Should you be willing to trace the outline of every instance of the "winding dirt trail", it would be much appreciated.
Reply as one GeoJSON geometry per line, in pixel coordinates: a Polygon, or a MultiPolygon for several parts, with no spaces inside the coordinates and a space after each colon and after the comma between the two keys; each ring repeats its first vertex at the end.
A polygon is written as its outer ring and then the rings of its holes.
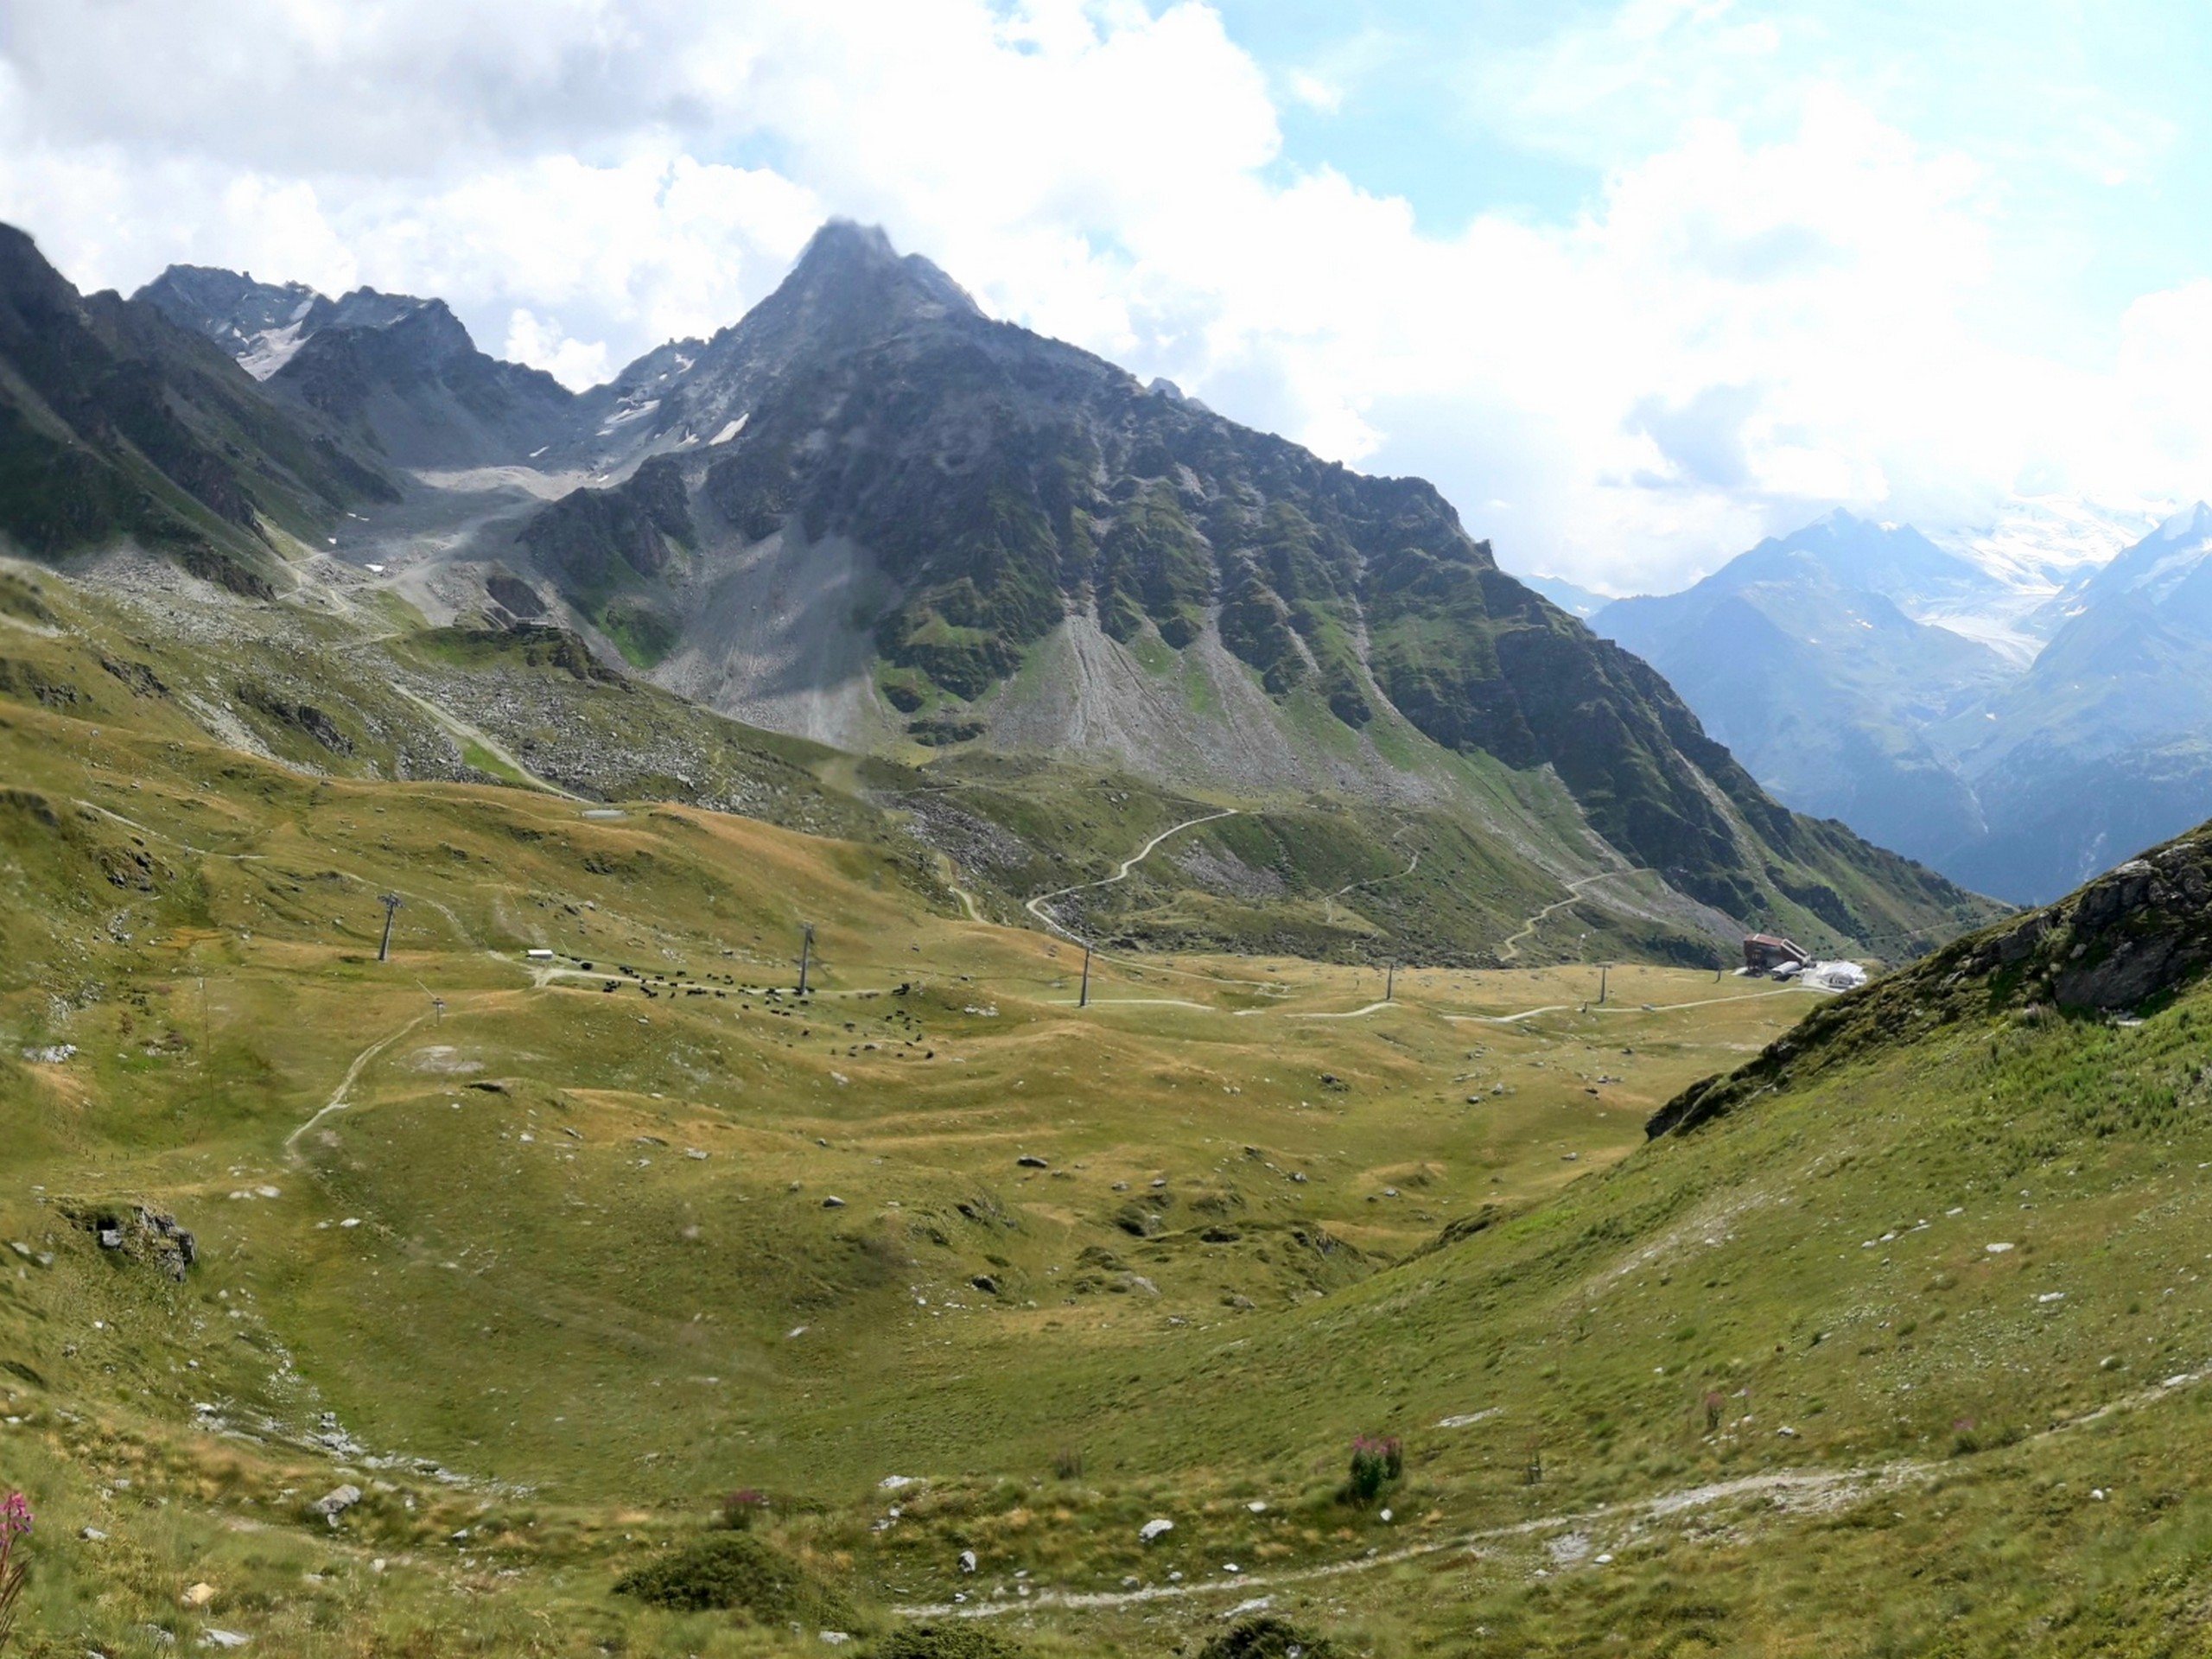
{"type": "MultiPolygon", "coordinates": [[[[268,861],[279,855],[258,852],[219,852],[204,849],[149,827],[96,802],[72,797],[74,804],[103,816],[137,832],[203,858],[227,860],[234,862],[268,861]]],[[[442,914],[464,944],[471,938],[469,931],[453,910],[440,900],[385,881],[374,881],[353,870],[317,858],[313,861],[324,862],[325,868],[372,889],[397,893],[407,900],[422,903],[442,914]]]]}
{"type": "Polygon", "coordinates": [[[568,800],[588,806],[595,804],[537,774],[487,733],[455,715],[438,703],[395,682],[391,688],[404,698],[417,706],[451,735],[478,745],[501,765],[506,766],[533,788],[568,800]]]}
{"type": "Polygon", "coordinates": [[[1410,876],[1417,870],[1421,852],[1417,849],[1412,854],[1406,869],[1361,881],[1349,883],[1325,898],[1325,924],[1333,923],[1336,903],[1351,893],[1380,886],[1410,876]]]}
{"type": "Polygon", "coordinates": [[[1612,1004],[1597,1005],[1582,1002],[1546,1005],[1499,1016],[1449,1014],[1440,1016],[1449,1022],[1512,1025],[1544,1014],[1571,1011],[1599,1014],[1618,1015],[1665,1013],[1797,994],[1800,989],[1810,990],[1814,988],[1792,986],[1780,990],[1749,993],[1738,996],[1701,999],[1669,1004],[1641,1005],[1612,1004]]]}
{"type": "Polygon", "coordinates": [[[1151,1586],[1134,1590],[1087,1592],[1045,1590],[1025,1598],[897,1607],[894,1611],[906,1618],[982,1618],[1045,1608],[1099,1610],[1213,1596],[1238,1596],[1375,1571],[1447,1553],[1476,1550],[1483,1544],[1610,1522],[1660,1518],[1734,1499],[1764,1497],[1785,1510],[1793,1505],[1825,1508],[1936,1472],[1936,1465],[1902,1459],[1889,1465],[1838,1471],[1780,1471],[1582,1510],[1545,1516],[1350,1560],[1272,1573],[1245,1573],[1205,1581],[1151,1586]]]}
{"type": "Polygon", "coordinates": [[[1520,943],[1530,937],[1551,915],[1576,903],[1586,887],[1601,880],[1632,873],[1622,870],[1612,870],[1576,879],[1567,883],[1568,896],[1545,906],[1529,918],[1521,929],[1509,938],[1500,947],[1499,960],[1502,963],[1516,958],[1520,943]]]}
{"type": "Polygon", "coordinates": [[[327,1116],[347,1108],[346,1096],[367,1065],[386,1049],[418,1027],[427,1014],[419,1014],[396,1031],[378,1040],[357,1055],[327,1103],[286,1138],[283,1148],[287,1156],[297,1160],[297,1142],[327,1116]]]}
{"type": "Polygon", "coordinates": [[[1023,908],[1048,928],[1078,944],[1088,943],[1075,932],[1063,925],[1044,907],[1052,900],[1077,893],[1106,887],[1123,881],[1135,867],[1143,861],[1162,843],[1182,830],[1240,814],[1240,809],[1230,808],[1185,820],[1158,833],[1130,858],[1124,860],[1113,875],[1095,881],[1082,883],[1039,894],[1027,901],[1023,908]]]}
{"type": "MultiPolygon", "coordinates": [[[[1026,1598],[898,1607],[896,1612],[909,1618],[978,1618],[1052,1606],[1073,1610],[1107,1609],[1211,1596],[1237,1596],[1370,1572],[1455,1551],[1477,1551],[1484,1544],[1601,1523],[1661,1519],[1734,1499],[1764,1497],[1780,1510],[1826,1510],[1880,1491],[1938,1477],[1952,1465],[1910,1458],[1839,1470],[1781,1470],[1463,1533],[1392,1551],[1298,1568],[1121,1591],[1087,1592],[1045,1590],[1026,1598]]],[[[2212,1381],[2212,1365],[2180,1372],[2026,1437],[2020,1444],[2032,1446],[2117,1415],[2145,1410],[2212,1381]]]]}

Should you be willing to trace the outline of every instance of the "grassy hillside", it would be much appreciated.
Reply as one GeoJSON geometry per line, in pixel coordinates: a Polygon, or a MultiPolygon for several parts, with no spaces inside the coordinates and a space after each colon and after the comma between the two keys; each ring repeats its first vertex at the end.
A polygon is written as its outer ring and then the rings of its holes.
{"type": "MultiPolygon", "coordinates": [[[[1481,965],[1620,957],[1709,964],[1729,946],[1726,923],[1608,855],[1557,784],[1487,761],[1452,760],[1451,790],[1424,808],[1389,809],[1355,797],[1246,799],[1193,792],[1062,761],[958,753],[919,766],[858,757],[738,723],[604,665],[575,636],[548,626],[430,628],[391,590],[334,561],[303,563],[293,600],[257,604],[118,556],[73,582],[24,563],[0,568],[0,693],[95,724],[225,743],[315,776],[510,783],[591,802],[661,798],[864,842],[922,874],[946,911],[1036,925],[1023,907],[1035,895],[1103,881],[1152,836],[1236,804],[1236,814],[1178,834],[1123,879],[1052,906],[1061,925],[1119,947],[1277,950],[1344,962],[1481,965]]],[[[1813,945],[1841,943],[1815,913],[1791,906],[1777,920],[1813,945]]],[[[1877,948],[1901,957],[1946,936],[1914,931],[1900,918],[1877,948]]],[[[1976,900],[1953,927],[1988,913],[1976,900]]]]}
{"type": "MultiPolygon", "coordinates": [[[[1179,957],[1098,966],[1091,1008],[1076,1010],[1073,952],[1043,935],[961,920],[912,854],[677,806],[597,804],[512,787],[309,776],[198,737],[170,697],[93,690],[0,702],[8,791],[0,810],[0,1087],[12,1128],[0,1146],[0,1309],[1,1477],[30,1491],[43,1516],[28,1619],[37,1650],[140,1652],[214,1627],[288,1651],[754,1651],[782,1637],[610,1598],[616,1575],[690,1537],[727,1488],[767,1491],[772,1548],[847,1587],[859,1627],[888,1629],[903,1599],[950,1590],[960,1547],[1007,1571],[1031,1482],[1083,1465],[1057,1491],[1114,1547],[1053,1520],[1039,1541],[1095,1575],[1130,1553],[1124,1519],[1174,1490],[1220,1503],[1251,1473],[1216,1463],[1198,1422],[1154,1433],[1087,1403],[1315,1306],[1427,1245],[1453,1220],[1524,1205],[1636,1145],[1644,1116],[1708,1065],[1713,1043],[1751,1045],[1778,1030],[1805,995],[1653,969],[1614,976],[1615,1014],[1491,1024],[1492,1016],[1590,997],[1589,970],[1405,974],[1387,1008],[1372,971],[1287,960],[1179,957]],[[884,1476],[924,1476],[939,1518],[971,1542],[870,1558],[884,1476]],[[817,925],[813,995],[792,994],[798,923],[817,925]],[[345,1482],[365,1494],[334,1529],[304,1506],[345,1482]],[[183,1277],[141,1206],[195,1236],[183,1277]],[[400,896],[391,962],[376,962],[383,892],[400,896]],[[178,1596],[204,1580],[215,1599],[188,1611],[178,1596]]],[[[49,688],[71,684],[73,640],[18,627],[10,639],[49,688]]],[[[1300,1437],[1338,1438],[1334,1408],[1297,1425],[1300,1437]]]]}
{"type": "MultiPolygon", "coordinates": [[[[817,1652],[824,1623],[890,1651],[957,1617],[1038,1653],[1196,1653],[1248,1602],[1354,1653],[2189,1651],[2212,1519],[2196,1478],[2207,1328],[2201,1217],[2206,871],[2190,844],[1845,1000],[1670,967],[1580,966],[1407,969],[1387,1003],[1373,966],[1157,948],[1098,961],[1086,1009],[1068,941],[975,920],[900,801],[934,780],[720,725],[728,776],[800,829],[642,798],[505,785],[464,757],[496,703],[516,775],[548,779],[626,719],[644,752],[701,741],[681,703],[589,672],[554,637],[414,633],[377,646],[397,683],[316,673],[316,652],[269,627],[245,661],[276,704],[319,709],[351,752],[256,704],[225,703],[278,761],[211,742],[203,728],[242,647],[163,642],[122,599],[15,578],[1,591],[10,679],[0,710],[0,1476],[39,1507],[26,1650],[149,1655],[218,1629],[299,1654],[817,1652]],[[1398,1437],[1405,1470],[1369,1503],[1345,1501],[1347,1455],[1359,1434],[1398,1437]],[[613,1591],[643,1567],[645,1586],[721,1586],[739,1606],[688,1611],[613,1591]],[[710,1523],[734,1489],[765,1501],[745,1544],[710,1523]],[[377,962],[382,893],[399,895],[391,962],[377,962]],[[806,999],[793,963],[804,923],[817,932],[806,999]],[[438,752],[445,777],[392,778],[438,752]],[[334,1522],[310,1506],[353,1485],[334,1522]]],[[[1135,850],[1194,804],[980,762],[950,792],[1012,843],[1135,850]]],[[[1194,828],[1191,859],[1294,857],[1332,903],[1381,908],[1399,849],[1255,810],[1194,828]]],[[[1148,874],[1177,842],[1077,906],[1116,918],[1210,919],[1148,874]]],[[[1516,950],[1554,944],[1573,906],[1526,924],[1516,950]]],[[[369,648],[334,620],[327,655],[369,648]]]]}

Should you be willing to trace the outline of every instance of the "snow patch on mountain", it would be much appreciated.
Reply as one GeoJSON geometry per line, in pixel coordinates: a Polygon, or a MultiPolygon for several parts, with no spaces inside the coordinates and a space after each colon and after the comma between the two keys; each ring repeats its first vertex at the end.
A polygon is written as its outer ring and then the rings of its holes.
{"type": "Polygon", "coordinates": [[[304,340],[303,324],[296,320],[284,327],[264,330],[242,340],[243,348],[235,351],[239,365],[257,380],[267,380],[296,353],[304,340]]]}
{"type": "Polygon", "coordinates": [[[2157,526],[2174,504],[2145,499],[2107,501],[2057,493],[2016,495],[1986,524],[1931,534],[1934,543],[1977,566],[1992,578],[1992,588],[1980,594],[1955,595],[1919,607],[1904,607],[1916,620],[1945,628],[1988,646],[2020,670],[2030,666],[2056,632],[2080,607],[2069,598],[2157,526]]]}

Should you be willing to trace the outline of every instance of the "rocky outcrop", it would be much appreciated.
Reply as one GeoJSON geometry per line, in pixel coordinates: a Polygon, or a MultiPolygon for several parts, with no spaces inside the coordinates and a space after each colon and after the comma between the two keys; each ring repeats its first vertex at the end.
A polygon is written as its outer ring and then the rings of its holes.
{"type": "Polygon", "coordinates": [[[572,594],[596,597],[622,584],[661,574],[677,548],[690,544],[695,535],[683,476],[675,461],[663,458],[647,461],[625,483],[613,490],[575,490],[538,513],[522,532],[521,542],[572,594]]]}
{"type": "Polygon", "coordinates": [[[1649,1137],[1688,1131],[1828,1066],[1944,1023],[2010,1011],[2094,1019],[2139,1012],[2183,988],[2212,965],[2212,828],[2205,828],[2119,866],[2057,902],[1952,943],[1910,969],[1887,976],[1819,1009],[1740,1069],[1692,1084],[1648,1120],[1649,1137]]]}
{"type": "Polygon", "coordinates": [[[466,328],[442,301],[409,301],[396,318],[328,326],[306,340],[267,381],[270,393],[401,466],[432,468],[518,462],[567,434],[575,396],[544,372],[493,359],[477,349],[466,328]]]}
{"type": "Polygon", "coordinates": [[[180,1226],[174,1216],[143,1205],[111,1205],[66,1199],[58,1205],[65,1217],[92,1234],[101,1250],[117,1252],[125,1259],[156,1268],[180,1284],[198,1259],[195,1235],[180,1226]]]}

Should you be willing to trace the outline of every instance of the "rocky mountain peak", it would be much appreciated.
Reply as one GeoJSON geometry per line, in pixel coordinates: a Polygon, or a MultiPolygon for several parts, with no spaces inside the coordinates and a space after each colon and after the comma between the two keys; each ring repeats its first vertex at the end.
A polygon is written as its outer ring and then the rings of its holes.
{"type": "Polygon", "coordinates": [[[2146,542],[2170,543],[2197,540],[2212,535],[2212,505],[2201,500],[2168,517],[2147,538],[2146,542]]]}
{"type": "Polygon", "coordinates": [[[801,312],[810,325],[869,326],[950,314],[981,315],[971,296],[939,268],[918,254],[899,255],[883,229],[839,218],[829,220],[817,232],[769,304],[801,312]]]}
{"type": "Polygon", "coordinates": [[[385,327],[394,342],[417,354],[425,364],[438,364],[477,354],[477,348],[466,327],[442,300],[419,301],[390,323],[356,325],[385,327]]]}
{"type": "Polygon", "coordinates": [[[15,226],[0,224],[0,327],[28,331],[40,321],[64,313],[75,315],[79,309],[79,296],[67,280],[47,261],[30,236],[15,226]]]}
{"type": "Polygon", "coordinates": [[[258,282],[251,275],[220,268],[172,264],[133,297],[153,304],[175,322],[226,344],[260,329],[278,328],[302,321],[318,303],[328,304],[316,290],[297,281],[278,284],[258,282]]]}

